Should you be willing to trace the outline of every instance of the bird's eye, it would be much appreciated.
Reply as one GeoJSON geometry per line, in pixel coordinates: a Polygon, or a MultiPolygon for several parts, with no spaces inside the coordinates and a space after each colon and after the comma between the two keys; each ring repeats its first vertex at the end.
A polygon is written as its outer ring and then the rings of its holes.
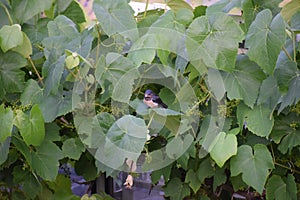
{"type": "Polygon", "coordinates": [[[146,97],[144,98],[146,101],[150,101],[151,99],[151,97],[146,97]]]}

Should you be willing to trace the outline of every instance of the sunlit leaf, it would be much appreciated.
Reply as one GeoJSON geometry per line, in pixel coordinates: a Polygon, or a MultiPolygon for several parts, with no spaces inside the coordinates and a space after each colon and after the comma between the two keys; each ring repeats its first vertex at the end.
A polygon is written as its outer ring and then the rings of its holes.
{"type": "Polygon", "coordinates": [[[217,135],[217,136],[210,147],[209,150],[211,156],[216,162],[219,167],[223,167],[223,166],[228,159],[234,155],[238,154],[237,153],[237,139],[235,135],[231,134],[227,134],[224,132],[222,132],[217,135]]]}
{"type": "Polygon", "coordinates": [[[4,52],[8,51],[8,50],[18,46],[19,44],[20,46],[23,42],[23,35],[21,30],[21,26],[19,24],[15,24],[11,26],[6,25],[1,28],[0,31],[0,45],[3,51],[4,52]]]}
{"type": "Polygon", "coordinates": [[[18,127],[22,137],[27,145],[30,145],[39,146],[42,142],[45,136],[45,131],[43,115],[38,105],[36,103],[32,108],[30,112],[30,115],[28,115],[23,112],[19,110],[18,109],[17,115],[15,119],[15,125],[18,127]]]}

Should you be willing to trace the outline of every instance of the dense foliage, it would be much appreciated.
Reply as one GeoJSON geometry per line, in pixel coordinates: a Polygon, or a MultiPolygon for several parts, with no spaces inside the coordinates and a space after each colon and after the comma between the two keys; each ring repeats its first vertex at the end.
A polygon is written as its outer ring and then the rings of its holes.
{"type": "Polygon", "coordinates": [[[69,178],[58,173],[59,166],[68,162],[88,181],[94,181],[102,171],[108,176],[115,176],[119,170],[132,172],[153,170],[152,179],[154,185],[163,175],[165,196],[171,199],[230,199],[233,194],[239,194],[251,199],[255,198],[280,199],[299,199],[300,167],[300,73],[299,62],[300,50],[297,35],[300,30],[300,2],[293,0],[282,8],[277,7],[281,0],[264,1],[252,0],[231,1],[223,0],[209,7],[199,6],[194,9],[182,0],[167,1],[171,11],[153,10],[135,16],[127,0],[94,0],[93,7],[97,20],[87,23],[85,14],[78,2],[70,0],[21,0],[0,0],[0,199],[79,199],[71,192],[69,178]],[[158,93],[169,108],[147,109],[142,102],[143,92],[149,88],[158,93]],[[226,14],[234,8],[242,9],[242,18],[226,14]],[[145,161],[136,169],[135,165],[140,162],[141,154],[145,161]],[[238,52],[239,45],[244,47],[244,52],[238,52]]]}

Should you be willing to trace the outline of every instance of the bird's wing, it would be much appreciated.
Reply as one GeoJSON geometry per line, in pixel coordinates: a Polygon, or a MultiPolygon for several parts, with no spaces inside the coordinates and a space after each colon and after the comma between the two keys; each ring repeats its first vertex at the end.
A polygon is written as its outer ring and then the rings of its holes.
{"type": "Polygon", "coordinates": [[[152,101],[158,104],[159,105],[164,108],[168,108],[168,106],[164,103],[163,102],[159,96],[152,96],[152,101]]]}

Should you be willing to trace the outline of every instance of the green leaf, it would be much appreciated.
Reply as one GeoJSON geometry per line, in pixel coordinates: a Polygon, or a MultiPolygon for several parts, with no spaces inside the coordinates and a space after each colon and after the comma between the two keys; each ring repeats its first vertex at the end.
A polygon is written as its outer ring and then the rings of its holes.
{"type": "Polygon", "coordinates": [[[272,200],[276,199],[281,200],[296,200],[297,198],[297,187],[294,179],[295,179],[293,175],[289,174],[285,177],[283,179],[279,176],[277,175],[273,175],[268,181],[266,188],[266,193],[267,199],[272,200]]]}
{"type": "Polygon", "coordinates": [[[97,168],[95,164],[95,159],[87,150],[86,152],[82,154],[80,158],[75,164],[75,170],[77,174],[83,176],[86,181],[91,181],[96,179],[98,175],[97,170],[97,168]]]}
{"type": "MultiPolygon", "coordinates": [[[[53,194],[51,197],[51,199],[58,199],[75,200],[79,200],[80,198],[72,193],[71,186],[71,180],[69,177],[60,174],[60,175],[57,176],[55,180],[51,182],[47,182],[47,184],[53,193],[53,194]]],[[[44,196],[41,197],[44,198],[44,196]]],[[[42,194],[44,194],[43,192],[42,194]]]]}
{"type": "Polygon", "coordinates": [[[52,0],[45,0],[41,1],[37,0],[12,0],[11,4],[14,15],[19,23],[23,23],[27,21],[33,17],[34,16],[50,8],[52,4],[52,0]]]}
{"type": "Polygon", "coordinates": [[[123,163],[126,158],[132,160],[136,162],[140,154],[144,147],[144,145],[147,140],[147,127],[145,123],[142,119],[135,117],[131,115],[125,115],[116,121],[109,129],[107,133],[106,138],[105,144],[101,145],[103,147],[98,149],[96,154],[96,158],[104,163],[108,164],[109,167],[117,168],[123,165],[123,163]]]}
{"type": "Polygon", "coordinates": [[[7,93],[14,93],[21,92],[23,88],[24,84],[24,77],[25,73],[20,69],[25,66],[26,66],[27,62],[20,54],[13,52],[10,51],[4,54],[0,49],[0,86],[1,84],[0,91],[0,99],[6,98],[5,97],[7,93]]]}
{"type": "Polygon", "coordinates": [[[58,146],[51,142],[46,140],[44,140],[42,144],[40,146],[36,147],[36,151],[35,152],[31,152],[31,160],[29,161],[32,168],[40,177],[46,180],[53,181],[54,181],[58,173],[59,161],[59,160],[63,158],[63,155],[61,151],[58,146]]]}
{"type": "Polygon", "coordinates": [[[51,181],[54,181],[58,173],[59,161],[59,160],[63,158],[63,155],[60,149],[57,145],[52,142],[48,140],[44,140],[40,146],[35,147],[35,149],[30,149],[20,137],[16,135],[15,137],[12,137],[12,142],[23,155],[33,171],[39,176],[43,179],[51,181]]]}
{"type": "Polygon", "coordinates": [[[256,106],[252,109],[248,107],[243,104],[238,105],[237,113],[237,117],[239,122],[239,126],[242,128],[245,124],[248,129],[255,134],[262,137],[268,137],[270,134],[274,125],[274,119],[269,108],[266,107],[261,105],[260,106],[256,106]]]}
{"type": "Polygon", "coordinates": [[[227,13],[231,11],[234,8],[240,8],[241,6],[242,1],[238,0],[220,0],[222,1],[218,1],[209,6],[206,10],[207,15],[210,15],[217,12],[223,12],[227,13]]]}
{"type": "Polygon", "coordinates": [[[177,21],[182,24],[185,25],[187,25],[191,23],[194,17],[193,10],[188,9],[184,8],[180,8],[176,13],[176,21],[177,21]]]}
{"type": "Polygon", "coordinates": [[[8,50],[18,46],[19,44],[20,46],[23,42],[23,35],[21,30],[21,26],[19,24],[15,24],[11,26],[6,25],[1,28],[0,31],[0,45],[3,51],[4,52],[8,51],[8,50]]]}
{"type": "Polygon", "coordinates": [[[64,68],[65,60],[65,56],[62,56],[58,57],[55,52],[56,51],[51,51],[51,52],[48,58],[44,63],[42,70],[42,74],[45,80],[45,87],[44,94],[47,95],[51,94],[56,95],[58,92],[60,85],[63,72],[64,68]]]}
{"type": "Polygon", "coordinates": [[[260,86],[265,77],[265,76],[261,69],[253,62],[249,60],[247,56],[238,56],[237,61],[236,68],[233,72],[229,73],[222,73],[223,77],[226,91],[227,91],[227,95],[230,100],[235,99],[239,99],[243,100],[245,104],[252,108],[256,101],[259,91],[260,86]]]}
{"type": "Polygon", "coordinates": [[[259,144],[255,145],[253,150],[249,145],[243,145],[238,148],[238,152],[236,156],[235,156],[230,160],[230,164],[231,176],[236,176],[242,173],[242,177],[244,182],[251,186],[261,194],[263,191],[269,172],[269,170],[274,168],[272,157],[269,151],[265,145],[259,144]]]}
{"type": "MultiPolygon", "coordinates": [[[[153,27],[160,28],[164,28],[168,30],[168,29],[173,30],[180,32],[184,32],[185,30],[185,24],[189,24],[192,19],[190,19],[191,15],[191,13],[187,14],[187,16],[183,16],[183,13],[176,14],[172,11],[167,11],[167,12],[160,16],[158,20],[151,25],[152,29],[153,27]]],[[[149,31],[149,33],[161,35],[164,33],[162,32],[159,31],[166,31],[162,29],[154,29],[154,33],[151,28],[149,31]]],[[[175,37],[174,38],[172,37],[172,41],[177,41],[175,37]]],[[[173,36],[177,36],[175,35],[174,35],[173,36]]]]}
{"type": "Polygon", "coordinates": [[[34,199],[37,195],[38,193],[42,191],[42,186],[37,177],[33,175],[30,171],[27,170],[22,168],[22,166],[16,166],[13,171],[13,177],[14,183],[20,184],[22,188],[26,193],[26,196],[31,199],[34,199]]]}
{"type": "Polygon", "coordinates": [[[190,25],[187,30],[187,36],[186,45],[189,57],[189,58],[198,70],[202,62],[207,67],[229,71],[233,71],[235,64],[238,44],[243,38],[243,32],[234,20],[230,17],[223,13],[218,13],[210,16],[202,16],[195,19],[190,25]]]}
{"type": "Polygon", "coordinates": [[[32,49],[31,42],[27,36],[23,31],[22,33],[23,37],[23,41],[22,44],[21,44],[14,48],[12,50],[17,52],[21,54],[25,58],[29,58],[29,57],[32,53],[32,49]]]}
{"type": "Polygon", "coordinates": [[[137,40],[132,46],[129,53],[128,54],[128,58],[133,61],[136,65],[137,66],[141,65],[142,63],[146,63],[150,64],[153,60],[156,54],[157,43],[158,43],[156,36],[153,34],[147,34],[137,40]]]}
{"type": "Polygon", "coordinates": [[[297,0],[293,0],[289,2],[282,8],[281,13],[282,17],[288,22],[289,22],[294,14],[299,11],[300,7],[300,2],[297,0]]]}
{"type": "Polygon", "coordinates": [[[86,22],[85,14],[83,9],[80,3],[76,1],[71,1],[71,2],[67,8],[60,14],[64,15],[73,21],[78,24],[85,22],[86,22]]]}
{"type": "Polygon", "coordinates": [[[32,108],[29,116],[19,110],[17,111],[17,115],[15,119],[15,124],[19,129],[21,135],[28,146],[30,145],[39,146],[42,142],[43,141],[45,136],[45,132],[44,121],[42,113],[38,105],[36,103],[32,108]]]}
{"type": "Polygon", "coordinates": [[[215,170],[213,166],[213,164],[210,158],[206,158],[205,160],[202,160],[196,173],[197,173],[197,176],[201,183],[204,183],[205,178],[207,178],[211,177],[215,174],[215,170]]]}
{"type": "Polygon", "coordinates": [[[196,174],[194,170],[193,169],[189,169],[186,175],[185,179],[185,183],[188,183],[190,187],[191,187],[195,194],[196,193],[198,193],[196,192],[200,189],[201,183],[199,179],[198,179],[196,174]]]}
{"type": "Polygon", "coordinates": [[[32,79],[29,79],[26,84],[25,88],[22,94],[21,95],[20,99],[23,105],[32,105],[40,102],[43,94],[43,89],[39,86],[38,82],[32,79]]]}
{"type": "Polygon", "coordinates": [[[280,112],[285,108],[288,106],[296,105],[300,99],[299,89],[300,87],[300,79],[299,75],[300,71],[297,66],[297,63],[289,60],[287,59],[285,60],[283,59],[278,62],[278,64],[274,74],[278,81],[279,86],[285,93],[282,98],[281,101],[280,108],[279,106],[278,112],[280,112]]]}
{"type": "Polygon", "coordinates": [[[119,33],[131,39],[131,40],[135,40],[137,38],[138,34],[137,29],[137,25],[133,17],[133,11],[131,7],[129,5],[127,0],[117,0],[113,1],[109,0],[94,0],[93,5],[93,9],[101,27],[108,36],[111,36],[117,33],[119,33]]]}
{"type": "Polygon", "coordinates": [[[183,139],[180,137],[179,136],[174,138],[169,142],[167,144],[166,148],[166,152],[169,158],[173,159],[177,159],[181,157],[185,152],[186,151],[188,146],[187,145],[191,144],[192,140],[193,142],[193,137],[190,135],[185,135],[185,137],[183,139]]]}
{"type": "Polygon", "coordinates": [[[7,139],[2,142],[0,142],[0,167],[7,159],[9,154],[10,142],[10,138],[5,138],[7,139]]]}
{"type": "Polygon", "coordinates": [[[68,113],[72,111],[72,94],[71,92],[63,91],[60,89],[56,95],[49,94],[51,95],[45,95],[44,94],[40,102],[38,103],[42,112],[45,122],[51,122],[57,117],[68,113]]]}
{"type": "Polygon", "coordinates": [[[128,103],[131,97],[133,88],[134,82],[139,75],[139,74],[138,70],[134,68],[123,75],[115,85],[112,95],[112,99],[119,102],[128,103]]]}
{"type": "Polygon", "coordinates": [[[279,144],[278,149],[281,153],[285,154],[288,150],[290,151],[295,147],[300,145],[300,139],[299,120],[299,116],[293,113],[289,113],[291,114],[281,116],[275,120],[275,124],[271,134],[271,138],[273,139],[275,143],[279,144]]]}
{"type": "Polygon", "coordinates": [[[108,53],[105,59],[99,59],[99,62],[98,62],[96,67],[95,76],[97,80],[102,85],[104,85],[105,80],[109,80],[113,85],[116,85],[119,81],[126,73],[130,72],[134,72],[135,71],[131,71],[134,65],[132,61],[129,59],[120,54],[111,52],[113,53],[108,53]]]}
{"type": "Polygon", "coordinates": [[[250,49],[246,52],[250,59],[254,61],[264,70],[269,74],[272,75],[276,64],[277,58],[285,42],[286,37],[285,34],[285,23],[281,16],[278,15],[272,19],[272,14],[270,10],[264,10],[258,14],[255,20],[251,25],[247,34],[245,46],[250,49]]]}
{"type": "Polygon", "coordinates": [[[224,97],[226,91],[225,88],[225,84],[223,84],[223,80],[220,71],[216,70],[217,69],[209,68],[207,74],[207,81],[206,81],[208,85],[209,89],[209,91],[213,94],[215,98],[219,101],[224,97]]]}
{"type": "Polygon", "coordinates": [[[281,95],[279,91],[279,87],[276,80],[273,76],[270,76],[263,81],[259,91],[259,96],[257,101],[257,105],[265,105],[272,110],[274,109],[278,102],[281,95]]]}
{"type": "Polygon", "coordinates": [[[183,0],[167,0],[167,6],[168,6],[173,10],[176,12],[179,10],[183,8],[188,9],[188,10],[193,11],[193,9],[190,4],[189,4],[183,0]]]}
{"type": "Polygon", "coordinates": [[[82,143],[79,138],[71,138],[64,141],[62,148],[63,154],[64,152],[65,157],[69,157],[71,159],[77,160],[79,159],[82,152],[84,152],[85,148],[83,144],[82,143]]]}
{"type": "Polygon", "coordinates": [[[167,184],[164,189],[165,195],[166,197],[170,197],[171,200],[180,200],[184,199],[184,197],[188,196],[190,193],[190,189],[188,185],[184,183],[182,183],[180,179],[177,177],[173,178],[172,178],[167,184]]]}
{"type": "Polygon", "coordinates": [[[6,141],[7,137],[11,136],[11,134],[13,127],[13,111],[9,108],[4,108],[4,104],[3,104],[1,105],[0,106],[0,122],[1,120],[0,127],[1,132],[0,137],[0,143],[6,141]]]}
{"type": "Polygon", "coordinates": [[[223,166],[228,159],[234,155],[238,154],[237,153],[237,139],[235,135],[231,134],[227,134],[224,132],[220,132],[222,133],[219,133],[211,145],[208,151],[209,151],[212,158],[213,159],[214,159],[219,167],[223,167],[223,166]]]}

